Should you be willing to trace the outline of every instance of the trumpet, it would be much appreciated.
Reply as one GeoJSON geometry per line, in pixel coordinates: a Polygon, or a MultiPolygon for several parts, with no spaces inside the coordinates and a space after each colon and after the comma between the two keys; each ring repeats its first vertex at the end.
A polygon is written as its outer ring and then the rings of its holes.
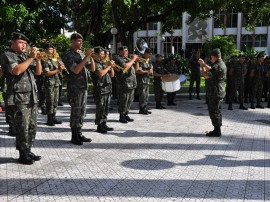
{"type": "MultiPolygon", "coordinates": [[[[138,62],[145,63],[149,63],[149,58],[145,59],[147,58],[138,57],[136,61],[138,62]]],[[[131,58],[134,56],[132,55],[128,56],[131,58]]]]}
{"type": "Polygon", "coordinates": [[[127,69],[120,66],[121,65],[114,64],[113,67],[116,71],[120,72],[121,70],[123,73],[123,74],[127,73],[127,69]]]}

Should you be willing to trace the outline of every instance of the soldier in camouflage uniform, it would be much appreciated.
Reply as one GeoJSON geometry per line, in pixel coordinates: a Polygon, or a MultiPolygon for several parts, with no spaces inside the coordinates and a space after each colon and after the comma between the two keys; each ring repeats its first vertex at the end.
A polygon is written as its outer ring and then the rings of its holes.
{"type": "Polygon", "coordinates": [[[226,66],[224,62],[222,61],[221,57],[221,53],[219,49],[214,49],[211,53],[210,65],[205,64],[205,62],[201,59],[199,59],[199,62],[202,68],[202,72],[204,77],[207,81],[206,92],[207,92],[208,100],[208,109],[211,120],[214,127],[214,130],[206,134],[207,136],[212,137],[217,137],[221,136],[222,117],[220,107],[221,100],[224,98],[225,94],[224,84],[226,77],[226,66]]]}
{"type": "Polygon", "coordinates": [[[90,49],[84,54],[81,49],[83,43],[83,39],[82,35],[78,33],[71,34],[71,47],[69,51],[65,55],[63,58],[63,62],[69,73],[67,81],[67,93],[68,101],[71,106],[70,125],[72,134],[71,143],[77,145],[81,145],[85,142],[91,142],[91,139],[86,137],[82,134],[81,129],[83,125],[85,114],[87,96],[88,78],[88,72],[87,68],[90,68],[90,58],[92,65],[94,62],[91,56],[92,52],[90,49]]]}
{"type": "Polygon", "coordinates": [[[97,132],[102,133],[107,133],[107,131],[111,131],[114,129],[107,126],[107,119],[112,90],[112,84],[111,79],[114,75],[113,65],[114,63],[112,61],[106,62],[103,61],[105,55],[104,51],[105,50],[100,47],[98,47],[94,49],[95,58],[94,56],[95,62],[95,69],[94,73],[97,77],[97,80],[96,80],[94,85],[95,91],[94,90],[95,96],[94,96],[96,107],[96,117],[95,122],[97,126],[97,132]]]}
{"type": "Polygon", "coordinates": [[[235,96],[237,93],[238,92],[239,97],[239,101],[240,105],[239,109],[247,110],[247,108],[243,105],[244,99],[244,84],[245,76],[247,72],[247,66],[245,62],[245,57],[242,53],[240,56],[239,54],[239,60],[236,62],[230,67],[229,74],[231,78],[232,88],[229,97],[229,103],[228,110],[233,110],[232,105],[232,103],[235,98],[235,96]]]}
{"type": "Polygon", "coordinates": [[[20,33],[13,33],[11,41],[11,48],[3,53],[1,56],[2,67],[5,73],[7,88],[5,97],[7,105],[13,108],[13,119],[16,132],[16,149],[19,150],[20,154],[18,161],[23,164],[30,165],[42,158],[31,152],[31,148],[34,142],[36,136],[37,122],[37,105],[38,101],[37,94],[37,88],[34,76],[34,74],[41,75],[42,69],[40,58],[35,61],[33,60],[37,57],[38,49],[34,47],[31,51],[29,56],[25,51],[27,46],[28,38],[24,35],[20,33]]]}
{"type": "Polygon", "coordinates": [[[233,80],[232,76],[229,74],[230,70],[234,65],[237,61],[237,59],[238,59],[236,55],[232,55],[230,58],[230,60],[226,65],[227,69],[226,80],[226,96],[225,100],[228,105],[229,101],[229,98],[232,93],[233,85],[232,79],[233,80]]]}
{"type": "Polygon", "coordinates": [[[64,69],[64,65],[59,63],[58,66],[52,59],[52,58],[54,50],[54,46],[51,44],[46,44],[44,48],[46,53],[48,56],[48,58],[42,60],[42,64],[43,70],[45,76],[44,81],[45,92],[46,100],[46,107],[47,121],[47,125],[52,126],[56,124],[60,124],[63,122],[61,121],[56,119],[56,114],[58,103],[59,95],[59,91],[60,81],[59,76],[60,72],[64,69]]]}
{"type": "Polygon", "coordinates": [[[196,83],[196,89],[197,99],[200,100],[201,100],[200,95],[200,84],[201,80],[200,65],[198,62],[198,60],[200,57],[200,52],[198,51],[196,52],[195,52],[189,61],[189,63],[188,65],[191,71],[190,81],[189,92],[189,100],[192,100],[192,96],[193,90],[194,80],[196,83]]]}
{"type": "Polygon", "coordinates": [[[147,108],[147,106],[149,95],[149,90],[150,74],[154,73],[153,72],[153,68],[152,65],[150,61],[152,55],[152,51],[150,48],[146,48],[143,57],[148,62],[139,62],[139,68],[136,72],[137,76],[136,75],[137,83],[137,89],[139,97],[139,114],[142,114],[147,115],[152,113],[147,108]]]}
{"type": "Polygon", "coordinates": [[[264,64],[264,55],[260,53],[257,57],[257,64],[253,66],[250,72],[250,77],[253,78],[253,83],[251,95],[251,109],[255,109],[255,104],[254,106],[255,99],[256,97],[256,108],[264,109],[262,108],[264,108],[260,103],[262,94],[263,86],[263,82],[264,64]]]}
{"type": "MultiPolygon", "coordinates": [[[[176,64],[176,58],[174,56],[170,56],[169,59],[169,63],[167,67],[166,68],[166,72],[167,70],[168,74],[174,74],[178,75],[179,74],[178,72],[178,68],[176,64]]],[[[168,106],[170,106],[177,105],[174,101],[176,94],[176,92],[167,92],[167,102],[168,106]]]]}
{"type": "Polygon", "coordinates": [[[153,73],[154,79],[153,83],[155,96],[156,105],[156,109],[165,109],[165,108],[161,103],[163,96],[164,93],[162,87],[162,82],[161,77],[165,77],[167,76],[165,68],[163,63],[162,62],[162,56],[159,54],[157,54],[156,56],[156,60],[157,61],[153,62],[153,73]]]}
{"type": "Polygon", "coordinates": [[[36,82],[38,90],[38,106],[41,110],[41,114],[44,115],[46,115],[46,106],[45,102],[46,98],[45,95],[44,78],[45,78],[43,73],[40,74],[42,75],[35,75],[36,82]]]}
{"type": "Polygon", "coordinates": [[[115,73],[117,76],[117,88],[119,104],[118,111],[120,115],[119,122],[124,123],[126,123],[134,121],[134,120],[129,117],[128,114],[132,103],[134,98],[134,89],[135,89],[137,85],[135,72],[138,70],[139,66],[138,62],[135,61],[138,59],[138,56],[134,54],[132,59],[128,59],[128,50],[126,46],[121,46],[123,47],[119,47],[119,56],[115,57],[114,59],[116,64],[120,66],[125,69],[126,72],[120,71],[116,71],[115,73]]]}

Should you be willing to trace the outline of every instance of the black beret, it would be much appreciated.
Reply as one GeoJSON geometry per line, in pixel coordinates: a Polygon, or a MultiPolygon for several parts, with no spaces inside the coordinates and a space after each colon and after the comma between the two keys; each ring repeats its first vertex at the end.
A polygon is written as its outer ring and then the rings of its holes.
{"type": "Polygon", "coordinates": [[[150,48],[146,48],[144,53],[152,53],[152,50],[150,48]]]}
{"type": "Polygon", "coordinates": [[[51,43],[47,43],[44,45],[44,49],[52,48],[55,49],[55,48],[51,43]]]}
{"type": "Polygon", "coordinates": [[[98,54],[102,51],[103,51],[105,50],[101,47],[94,47],[94,53],[97,54],[98,54]]]}
{"type": "Polygon", "coordinates": [[[118,48],[118,51],[121,51],[127,49],[129,48],[126,46],[122,46],[118,48]]]}
{"type": "Polygon", "coordinates": [[[257,58],[265,57],[264,56],[264,54],[263,53],[259,53],[257,56],[257,58]]]}
{"type": "Polygon", "coordinates": [[[82,39],[83,39],[83,36],[79,33],[73,33],[70,38],[71,40],[82,39]]]}
{"type": "Polygon", "coordinates": [[[221,58],[221,52],[219,48],[215,49],[213,49],[211,53],[211,56],[215,56],[216,57],[221,58]]]}
{"type": "Polygon", "coordinates": [[[24,34],[17,32],[13,32],[12,35],[11,40],[14,40],[12,41],[19,39],[24,40],[28,42],[29,42],[29,40],[24,34]]]}

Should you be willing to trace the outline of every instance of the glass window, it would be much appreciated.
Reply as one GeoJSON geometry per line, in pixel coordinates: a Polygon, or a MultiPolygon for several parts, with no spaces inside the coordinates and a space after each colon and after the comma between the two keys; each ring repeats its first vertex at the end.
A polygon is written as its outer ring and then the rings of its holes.
{"type": "Polygon", "coordinates": [[[252,47],[253,45],[253,39],[251,35],[244,35],[242,38],[242,45],[247,45],[245,46],[252,47]]]}
{"type": "Polygon", "coordinates": [[[223,26],[225,22],[224,23],[225,17],[225,16],[224,12],[220,11],[221,10],[216,10],[215,13],[214,24],[214,28],[219,28],[223,27],[223,26]]]}
{"type": "Polygon", "coordinates": [[[164,55],[167,55],[172,53],[171,50],[172,42],[172,38],[170,37],[165,37],[165,41],[162,42],[163,51],[164,55]]]}
{"type": "Polygon", "coordinates": [[[154,54],[157,54],[157,37],[152,37],[149,39],[149,45],[148,43],[149,47],[150,48],[151,48],[154,54]]]}
{"type": "Polygon", "coordinates": [[[180,54],[182,49],[182,38],[180,37],[174,37],[173,39],[173,43],[175,54],[180,54]]]}
{"type": "Polygon", "coordinates": [[[226,17],[226,27],[228,28],[232,28],[237,27],[238,15],[238,13],[233,10],[232,9],[231,13],[227,14],[226,17]]]}
{"type": "Polygon", "coordinates": [[[255,38],[255,47],[267,47],[267,39],[265,35],[257,35],[255,38]]]}
{"type": "Polygon", "coordinates": [[[154,23],[155,22],[152,22],[148,23],[148,30],[157,30],[157,23],[156,22],[154,23]]]}

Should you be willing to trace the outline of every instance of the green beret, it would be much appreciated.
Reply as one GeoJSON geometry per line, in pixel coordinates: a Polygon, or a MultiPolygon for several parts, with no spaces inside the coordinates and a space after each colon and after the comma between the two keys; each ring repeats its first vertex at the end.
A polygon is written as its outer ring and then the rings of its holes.
{"type": "Polygon", "coordinates": [[[71,40],[82,39],[83,39],[83,36],[79,33],[73,33],[70,38],[71,40]]]}
{"type": "Polygon", "coordinates": [[[211,56],[215,56],[216,57],[221,58],[221,52],[219,48],[215,49],[213,49],[211,53],[211,56]]]}
{"type": "Polygon", "coordinates": [[[24,40],[28,42],[29,42],[29,40],[24,34],[17,32],[13,32],[12,35],[11,40],[14,41],[18,39],[24,40]]]}

